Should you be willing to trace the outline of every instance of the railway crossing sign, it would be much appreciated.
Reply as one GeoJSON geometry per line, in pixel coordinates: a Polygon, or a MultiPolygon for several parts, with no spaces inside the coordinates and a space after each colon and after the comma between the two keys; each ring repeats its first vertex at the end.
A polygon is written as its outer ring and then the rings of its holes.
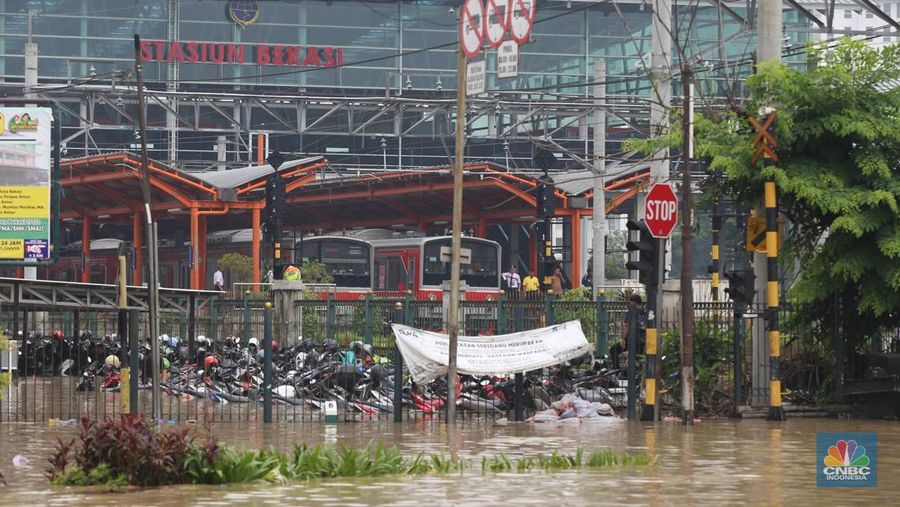
{"type": "Polygon", "coordinates": [[[509,26],[512,38],[520,45],[527,43],[529,40],[535,18],[537,0],[512,0],[513,7],[510,16],[509,26]]]}
{"type": "Polygon", "coordinates": [[[646,196],[645,209],[645,215],[644,219],[650,231],[651,235],[655,238],[668,238],[674,228],[677,221],[678,213],[678,200],[671,185],[658,183],[653,186],[646,196]]]}
{"type": "Polygon", "coordinates": [[[774,131],[774,126],[776,119],[776,114],[773,112],[766,117],[765,121],[761,124],[751,116],[749,119],[750,123],[757,129],[757,133],[752,143],[755,148],[755,152],[751,162],[755,164],[761,157],[766,160],[770,160],[776,163],[778,162],[778,157],[775,150],[778,146],[774,131]]]}
{"type": "Polygon", "coordinates": [[[510,6],[514,0],[487,0],[486,9],[486,39],[489,46],[495,49],[502,44],[508,29],[511,11],[510,6]]]}
{"type": "Polygon", "coordinates": [[[485,34],[485,28],[486,24],[485,19],[484,5],[481,0],[467,0],[462,8],[462,12],[460,18],[460,40],[463,51],[467,59],[473,59],[480,53],[485,34]]]}

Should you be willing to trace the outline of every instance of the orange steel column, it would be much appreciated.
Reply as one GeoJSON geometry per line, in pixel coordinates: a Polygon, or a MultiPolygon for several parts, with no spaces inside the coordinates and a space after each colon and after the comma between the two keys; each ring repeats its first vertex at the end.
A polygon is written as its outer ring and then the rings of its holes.
{"type": "Polygon", "coordinates": [[[477,230],[476,235],[480,238],[487,238],[487,223],[485,218],[479,216],[477,224],[477,230]]]}
{"type": "Polygon", "coordinates": [[[252,213],[252,222],[251,226],[252,234],[252,246],[253,268],[253,284],[261,284],[261,275],[260,266],[261,254],[260,250],[261,244],[260,238],[261,222],[261,214],[259,208],[253,208],[252,213]]]}
{"type": "Polygon", "coordinates": [[[142,270],[143,264],[142,241],[142,225],[143,211],[135,210],[133,217],[133,236],[132,243],[134,250],[134,266],[132,276],[132,284],[138,286],[142,285],[142,270]]]}
{"type": "Polygon", "coordinates": [[[190,240],[192,256],[190,283],[190,288],[195,290],[199,289],[199,265],[200,261],[199,242],[199,210],[195,207],[191,207],[190,232],[190,240]]]}
{"type": "Polygon", "coordinates": [[[199,277],[199,287],[201,290],[206,289],[207,275],[207,217],[201,215],[199,225],[199,236],[200,240],[198,245],[199,249],[199,268],[200,272],[199,277]]]}
{"type": "Polygon", "coordinates": [[[258,133],[257,138],[257,162],[260,166],[265,164],[264,136],[264,133],[258,133]]]}
{"type": "Polygon", "coordinates": [[[581,278],[580,274],[581,258],[581,214],[580,210],[575,210],[571,218],[571,260],[572,264],[571,273],[571,280],[573,289],[579,287],[581,278]]]}
{"type": "Polygon", "coordinates": [[[86,283],[90,283],[90,276],[91,272],[90,265],[90,233],[91,219],[89,215],[83,216],[82,239],[82,256],[83,260],[81,278],[81,282],[86,283]]]}

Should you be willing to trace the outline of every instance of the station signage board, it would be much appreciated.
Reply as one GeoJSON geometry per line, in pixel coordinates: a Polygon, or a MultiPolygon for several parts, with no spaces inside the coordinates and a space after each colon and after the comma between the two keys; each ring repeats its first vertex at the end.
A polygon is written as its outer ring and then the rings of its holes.
{"type": "Polygon", "coordinates": [[[52,112],[49,107],[0,107],[0,260],[22,261],[26,259],[49,259],[51,209],[50,205],[51,157],[51,134],[52,112]]]}

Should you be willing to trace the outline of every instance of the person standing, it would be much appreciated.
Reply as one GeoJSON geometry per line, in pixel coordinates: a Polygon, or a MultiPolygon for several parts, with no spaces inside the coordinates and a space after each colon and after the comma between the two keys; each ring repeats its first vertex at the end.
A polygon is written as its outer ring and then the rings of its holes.
{"type": "Polygon", "coordinates": [[[218,269],[214,272],[213,279],[213,283],[216,291],[225,292],[225,287],[224,276],[220,268],[216,268],[218,269]]]}
{"type": "Polygon", "coordinates": [[[540,282],[534,270],[529,270],[529,274],[522,280],[522,285],[524,292],[525,299],[534,300],[539,298],[540,290],[540,282]]]}
{"type": "Polygon", "coordinates": [[[554,295],[559,296],[563,294],[565,285],[565,281],[562,273],[561,268],[557,267],[551,277],[551,289],[554,295]]]}
{"type": "Polygon", "coordinates": [[[502,275],[503,283],[505,289],[510,297],[511,298],[515,298],[518,294],[521,284],[521,278],[517,272],[517,268],[515,265],[511,265],[508,271],[502,275]]]}
{"type": "MultiPolygon", "coordinates": [[[[636,309],[638,313],[637,318],[637,330],[638,332],[636,349],[638,353],[642,353],[646,330],[647,317],[641,296],[637,294],[632,294],[629,299],[630,305],[636,309]]],[[[610,348],[609,353],[613,369],[620,369],[619,358],[620,354],[627,351],[627,338],[629,330],[628,319],[628,313],[626,312],[623,323],[620,341],[610,348]]]]}

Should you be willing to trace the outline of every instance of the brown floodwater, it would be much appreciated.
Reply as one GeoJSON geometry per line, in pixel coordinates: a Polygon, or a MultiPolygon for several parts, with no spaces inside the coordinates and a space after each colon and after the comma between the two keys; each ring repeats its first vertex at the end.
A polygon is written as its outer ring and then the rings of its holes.
{"type": "Polygon", "coordinates": [[[823,419],[796,419],[785,422],[713,420],[687,428],[676,422],[626,423],[613,418],[598,422],[499,425],[486,422],[465,422],[453,427],[426,420],[397,424],[383,420],[327,425],[318,422],[284,423],[266,427],[260,424],[217,423],[210,429],[223,440],[245,449],[271,445],[287,449],[293,442],[363,445],[370,441],[399,446],[407,456],[419,453],[455,453],[472,461],[472,469],[461,474],[318,480],[281,485],[177,486],[118,493],[99,493],[49,485],[43,474],[56,435],[72,434],[73,429],[26,423],[0,423],[0,467],[9,485],[0,489],[0,505],[357,505],[567,505],[632,504],[668,505],[721,504],[807,505],[824,500],[834,505],[861,504],[894,505],[900,492],[900,422],[823,419]],[[878,433],[878,487],[871,490],[816,489],[815,471],[822,458],[816,455],[816,431],[869,431],[878,433]],[[658,466],[590,471],[481,474],[479,457],[504,452],[512,457],[531,456],[554,451],[572,452],[580,446],[646,452],[659,458],[658,466]],[[12,458],[20,453],[32,462],[26,467],[13,467],[12,458]]]}

